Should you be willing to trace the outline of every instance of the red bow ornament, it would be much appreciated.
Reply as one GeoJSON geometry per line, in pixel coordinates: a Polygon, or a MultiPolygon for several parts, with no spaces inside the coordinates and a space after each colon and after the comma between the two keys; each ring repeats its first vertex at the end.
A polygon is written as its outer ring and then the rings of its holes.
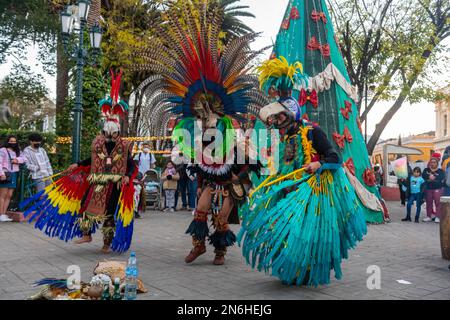
{"type": "Polygon", "coordinates": [[[349,101],[345,100],[345,108],[340,108],[341,113],[344,117],[345,119],[349,120],[349,113],[353,112],[352,111],[352,105],[349,101]]]}
{"type": "Polygon", "coordinates": [[[313,10],[311,14],[311,18],[317,23],[320,20],[322,20],[325,25],[327,23],[327,19],[325,14],[324,12],[320,12],[315,10],[313,10]]]}
{"type": "Polygon", "coordinates": [[[314,108],[317,108],[318,106],[318,99],[316,90],[313,89],[312,91],[306,91],[305,89],[301,89],[300,95],[299,98],[299,102],[300,106],[304,106],[308,101],[312,104],[314,108]]]}
{"type": "Polygon", "coordinates": [[[295,7],[294,6],[291,10],[289,17],[283,20],[281,27],[284,30],[288,30],[290,26],[290,20],[298,20],[300,17],[299,10],[295,7]]]}
{"type": "Polygon", "coordinates": [[[319,42],[317,40],[315,36],[312,36],[310,40],[307,45],[307,49],[310,50],[316,50],[320,48],[321,46],[319,42]]]}
{"type": "Polygon", "coordinates": [[[361,133],[362,134],[363,134],[361,121],[359,117],[357,119],[357,124],[359,129],[361,133]]]}
{"type": "Polygon", "coordinates": [[[353,176],[355,176],[355,169],[354,162],[352,158],[349,158],[348,160],[344,162],[344,166],[348,169],[353,176]]]}
{"type": "Polygon", "coordinates": [[[375,186],[376,184],[376,179],[375,174],[373,170],[369,168],[368,168],[364,171],[363,175],[363,179],[364,183],[368,186],[375,186]]]}
{"type": "Polygon", "coordinates": [[[292,20],[296,20],[300,18],[299,11],[296,7],[291,8],[290,17],[292,20]]]}
{"type": "Polygon", "coordinates": [[[329,44],[325,44],[323,45],[322,45],[319,49],[324,57],[330,57],[330,48],[329,44]]]}
{"type": "Polygon", "coordinates": [[[312,36],[310,40],[307,45],[307,49],[310,50],[320,50],[320,51],[324,57],[329,57],[330,55],[330,46],[327,44],[321,45],[317,40],[315,36],[312,36]]]}
{"type": "Polygon", "coordinates": [[[344,149],[345,145],[345,141],[346,141],[350,144],[353,140],[353,138],[348,128],[346,126],[342,135],[338,133],[337,132],[333,133],[333,139],[335,142],[339,147],[339,148],[344,149]]]}
{"type": "Polygon", "coordinates": [[[345,127],[344,132],[344,137],[347,142],[350,143],[352,142],[353,138],[348,128],[349,127],[345,127]]]}
{"type": "Polygon", "coordinates": [[[345,136],[335,132],[334,134],[333,132],[333,139],[335,143],[340,147],[338,148],[344,149],[345,143],[345,136]]]}
{"type": "Polygon", "coordinates": [[[285,30],[288,30],[290,26],[290,19],[288,18],[286,19],[284,19],[282,23],[281,28],[285,30]]]}

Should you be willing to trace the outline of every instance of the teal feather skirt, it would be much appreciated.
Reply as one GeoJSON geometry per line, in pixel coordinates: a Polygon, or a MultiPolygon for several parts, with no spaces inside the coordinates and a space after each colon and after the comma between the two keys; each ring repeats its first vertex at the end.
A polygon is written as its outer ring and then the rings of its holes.
{"type": "Polygon", "coordinates": [[[309,175],[305,174],[294,180],[287,180],[271,186],[261,188],[239,209],[242,220],[242,227],[238,236],[238,242],[242,249],[243,254],[248,264],[259,271],[263,271],[279,278],[284,284],[306,285],[315,286],[329,283],[331,270],[333,270],[336,278],[341,280],[342,274],[341,265],[342,259],[348,258],[348,250],[355,247],[367,232],[365,218],[354,190],[344,173],[343,168],[335,170],[324,170],[319,174],[309,175]]]}

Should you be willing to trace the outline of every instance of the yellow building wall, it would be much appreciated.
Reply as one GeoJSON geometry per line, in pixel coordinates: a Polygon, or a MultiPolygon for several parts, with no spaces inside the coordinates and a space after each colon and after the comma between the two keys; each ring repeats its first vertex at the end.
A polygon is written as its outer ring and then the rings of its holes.
{"type": "Polygon", "coordinates": [[[434,151],[434,143],[430,142],[431,143],[426,143],[420,142],[422,143],[410,143],[404,144],[404,146],[418,149],[422,151],[424,153],[421,155],[412,155],[408,156],[410,162],[415,162],[420,160],[426,162],[430,160],[432,152],[434,151]]]}
{"type": "MultiPolygon", "coordinates": [[[[432,142],[426,143],[428,142],[413,142],[409,143],[405,143],[401,145],[408,147],[415,148],[420,150],[424,153],[421,155],[409,155],[408,158],[410,162],[422,161],[427,162],[430,160],[431,156],[435,149],[434,143],[432,142]]],[[[371,157],[372,164],[380,163],[384,163],[383,155],[382,151],[374,151],[371,157]]],[[[390,162],[396,160],[398,155],[391,154],[390,153],[388,161],[390,162]]]]}

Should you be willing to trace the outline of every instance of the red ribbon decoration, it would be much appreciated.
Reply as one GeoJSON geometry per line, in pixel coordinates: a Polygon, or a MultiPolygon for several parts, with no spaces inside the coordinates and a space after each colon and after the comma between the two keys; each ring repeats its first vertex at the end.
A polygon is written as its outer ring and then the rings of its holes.
{"type": "Polygon", "coordinates": [[[345,136],[335,132],[334,134],[333,132],[333,139],[335,143],[340,147],[338,148],[344,149],[345,143],[345,136]]]}
{"type": "Polygon", "coordinates": [[[325,57],[329,57],[330,55],[330,46],[327,44],[321,45],[317,40],[315,36],[312,36],[310,40],[307,45],[307,49],[310,50],[320,50],[323,56],[325,57]]]}
{"type": "Polygon", "coordinates": [[[315,50],[320,49],[321,45],[320,45],[315,36],[312,36],[310,40],[307,45],[307,49],[310,50],[315,50]]]}
{"type": "Polygon", "coordinates": [[[281,28],[285,30],[288,30],[290,25],[290,19],[288,18],[286,19],[284,19],[282,23],[281,28]]]}
{"type": "Polygon", "coordinates": [[[344,131],[344,135],[345,139],[348,143],[351,143],[353,139],[353,138],[348,128],[349,127],[345,127],[344,131]]]}
{"type": "Polygon", "coordinates": [[[299,10],[295,7],[294,6],[291,10],[289,17],[283,20],[281,27],[284,30],[288,30],[290,26],[290,20],[298,20],[300,17],[299,10]]]}
{"type": "Polygon", "coordinates": [[[353,176],[355,176],[355,169],[354,162],[352,158],[349,158],[348,160],[344,162],[344,166],[348,169],[353,176]]]}
{"type": "Polygon", "coordinates": [[[325,44],[323,45],[322,45],[319,49],[324,57],[330,57],[330,48],[329,44],[325,44]]]}
{"type": "Polygon", "coordinates": [[[304,106],[308,101],[312,104],[314,108],[317,108],[318,106],[318,98],[316,90],[313,89],[312,91],[306,91],[305,89],[301,89],[299,98],[299,102],[300,106],[304,106]]]}
{"type": "Polygon", "coordinates": [[[363,179],[364,183],[368,186],[375,186],[376,184],[376,179],[375,174],[373,170],[369,168],[368,168],[364,171],[363,175],[363,179]]]}
{"type": "Polygon", "coordinates": [[[345,108],[340,108],[341,113],[344,117],[345,119],[349,120],[349,113],[353,112],[352,111],[352,105],[349,101],[345,100],[345,108]]]}
{"type": "Polygon", "coordinates": [[[325,13],[323,12],[318,12],[320,11],[313,10],[311,14],[311,17],[316,23],[321,19],[325,25],[327,23],[327,19],[325,13]]]}
{"type": "Polygon", "coordinates": [[[339,148],[344,149],[346,140],[349,144],[350,143],[353,141],[353,138],[348,128],[349,127],[345,127],[344,132],[342,135],[338,133],[337,132],[333,133],[333,139],[335,142],[339,147],[339,148]]]}
{"type": "Polygon", "coordinates": [[[348,111],[351,112],[352,112],[352,105],[350,101],[346,100],[344,102],[346,109],[350,110],[348,111]]]}
{"type": "Polygon", "coordinates": [[[300,18],[299,10],[295,7],[294,6],[291,10],[290,14],[290,18],[293,20],[296,20],[300,18]]]}

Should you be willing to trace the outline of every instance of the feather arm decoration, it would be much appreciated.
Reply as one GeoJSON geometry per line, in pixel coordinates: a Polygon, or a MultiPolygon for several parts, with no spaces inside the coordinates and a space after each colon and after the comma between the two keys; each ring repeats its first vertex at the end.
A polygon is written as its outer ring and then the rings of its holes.
{"type": "MultiPolygon", "coordinates": [[[[20,208],[24,210],[24,215],[31,224],[35,220],[35,228],[44,231],[47,236],[56,237],[67,242],[75,237],[80,237],[82,233],[77,222],[80,215],[82,198],[89,187],[89,183],[87,179],[90,171],[90,166],[81,166],[57,180],[40,192],[21,203],[20,208]]],[[[92,231],[95,232],[95,225],[92,231]]]]}

